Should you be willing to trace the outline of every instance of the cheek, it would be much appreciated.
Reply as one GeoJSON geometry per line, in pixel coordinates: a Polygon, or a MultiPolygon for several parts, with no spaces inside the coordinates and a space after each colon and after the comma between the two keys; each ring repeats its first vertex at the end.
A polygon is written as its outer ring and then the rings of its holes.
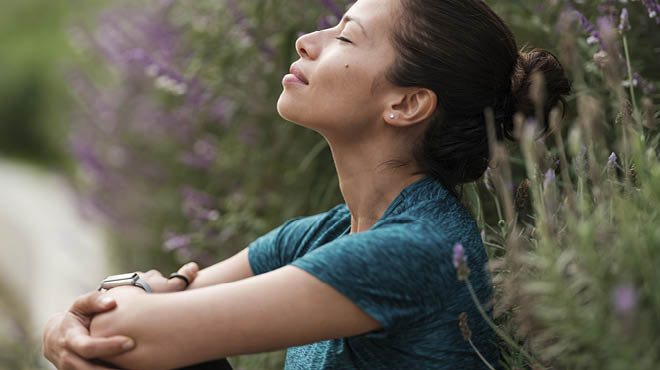
{"type": "Polygon", "coordinates": [[[292,86],[287,86],[278,101],[277,107],[280,115],[287,120],[318,131],[325,132],[336,130],[345,130],[349,127],[342,128],[344,123],[355,129],[360,126],[360,122],[368,122],[380,114],[377,109],[371,90],[373,69],[368,65],[355,61],[337,62],[336,59],[346,59],[346,56],[338,57],[333,61],[328,55],[327,63],[318,65],[311,78],[312,84],[306,87],[292,86]]]}

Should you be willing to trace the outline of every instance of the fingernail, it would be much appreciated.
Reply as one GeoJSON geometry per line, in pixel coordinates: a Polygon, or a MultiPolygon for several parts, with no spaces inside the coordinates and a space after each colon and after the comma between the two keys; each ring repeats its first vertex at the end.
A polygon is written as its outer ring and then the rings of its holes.
{"type": "Polygon", "coordinates": [[[134,348],[135,344],[134,340],[129,338],[129,339],[125,341],[122,345],[122,349],[125,350],[129,350],[133,348],[134,348]]]}
{"type": "Polygon", "coordinates": [[[114,298],[112,297],[105,297],[101,299],[101,305],[106,306],[107,306],[114,302],[114,298]]]}

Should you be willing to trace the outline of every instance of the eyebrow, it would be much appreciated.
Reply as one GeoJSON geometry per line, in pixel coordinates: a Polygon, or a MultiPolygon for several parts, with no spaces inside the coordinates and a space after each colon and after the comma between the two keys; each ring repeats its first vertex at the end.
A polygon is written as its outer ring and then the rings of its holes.
{"type": "Polygon", "coordinates": [[[345,14],[341,21],[341,23],[347,23],[352,21],[359,25],[359,26],[362,30],[363,33],[367,39],[369,38],[365,29],[359,20],[359,19],[353,17],[345,14]]]}

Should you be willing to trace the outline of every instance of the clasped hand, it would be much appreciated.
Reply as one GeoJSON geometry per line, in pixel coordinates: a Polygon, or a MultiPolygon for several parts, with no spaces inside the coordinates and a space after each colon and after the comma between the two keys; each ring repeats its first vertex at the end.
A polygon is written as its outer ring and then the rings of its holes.
{"type": "MultiPolygon", "coordinates": [[[[123,336],[116,336],[105,338],[96,338],[90,336],[89,328],[93,315],[114,309],[116,305],[114,298],[108,293],[94,291],[81,296],[76,300],[68,311],[57,314],[50,318],[45,327],[43,337],[43,355],[59,369],[92,370],[105,369],[109,368],[93,359],[116,356],[129,351],[135,347],[135,342],[130,338],[123,336]]],[[[167,279],[158,270],[151,270],[145,273],[138,272],[141,278],[147,282],[152,289],[153,293],[167,293],[180,291],[186,288],[185,280],[179,278],[167,279]]],[[[183,266],[177,272],[187,277],[190,283],[194,281],[199,270],[198,266],[193,262],[183,266]]],[[[123,288],[136,289],[137,294],[144,293],[139,287],[120,287],[123,288]]]]}

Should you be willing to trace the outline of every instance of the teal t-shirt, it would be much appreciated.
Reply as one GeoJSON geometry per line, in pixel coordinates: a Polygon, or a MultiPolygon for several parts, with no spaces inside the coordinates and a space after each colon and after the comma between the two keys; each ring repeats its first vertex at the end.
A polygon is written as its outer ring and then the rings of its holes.
{"type": "Polygon", "coordinates": [[[383,328],[365,334],[322,341],[287,349],[285,370],[321,369],[328,370],[369,369],[374,370],[446,369],[481,369],[486,367],[459,331],[459,314],[466,311],[473,342],[488,361],[497,368],[499,359],[494,333],[480,316],[463,280],[459,282],[453,262],[453,246],[457,243],[463,244],[470,272],[469,279],[483,305],[489,303],[492,293],[489,276],[485,268],[487,258],[477,226],[469,211],[436,180],[428,175],[405,188],[392,202],[380,220],[366,231],[349,235],[352,215],[344,203],[325,213],[292,219],[249,244],[248,257],[254,274],[261,274],[290,264],[304,270],[333,287],[382,324],[383,328]]]}

